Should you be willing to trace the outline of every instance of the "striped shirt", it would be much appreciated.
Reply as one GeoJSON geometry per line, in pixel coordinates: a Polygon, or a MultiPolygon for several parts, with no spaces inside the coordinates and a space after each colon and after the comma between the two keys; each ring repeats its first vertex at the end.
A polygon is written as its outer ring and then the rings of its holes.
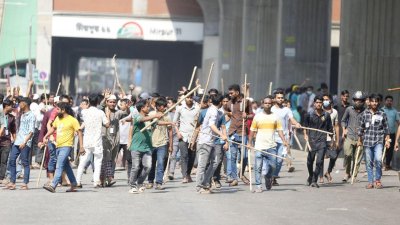
{"type": "Polygon", "coordinates": [[[281,120],[275,113],[266,114],[263,110],[263,112],[256,114],[251,125],[250,130],[254,132],[257,132],[255,144],[255,148],[260,149],[268,149],[276,147],[275,132],[276,131],[283,131],[281,120]]]}
{"type": "MultiPolygon", "coordinates": [[[[15,140],[14,145],[18,146],[24,143],[26,136],[30,134],[28,133],[33,133],[35,128],[36,118],[33,112],[32,111],[28,111],[28,112],[22,114],[21,117],[20,122],[20,126],[15,140]]],[[[26,144],[27,146],[31,147],[32,140],[33,134],[32,136],[28,141],[26,144]]]]}

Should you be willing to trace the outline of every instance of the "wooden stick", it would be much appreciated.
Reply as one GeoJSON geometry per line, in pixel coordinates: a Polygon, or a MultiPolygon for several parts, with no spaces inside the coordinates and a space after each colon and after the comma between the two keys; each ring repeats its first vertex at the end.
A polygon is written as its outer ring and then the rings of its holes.
{"type": "Polygon", "coordinates": [[[43,155],[40,168],[39,173],[38,179],[37,180],[36,187],[39,187],[39,185],[41,177],[43,167],[44,163],[45,157],[47,147],[45,144],[43,151],[43,155]]]}
{"type": "Polygon", "coordinates": [[[396,87],[398,88],[392,88],[386,89],[389,91],[395,91],[400,90],[400,87],[396,87]]]}
{"type": "Polygon", "coordinates": [[[307,139],[306,144],[308,148],[308,151],[312,151],[312,149],[310,145],[308,140],[307,139]]]}
{"type": "Polygon", "coordinates": [[[315,131],[328,134],[331,135],[333,135],[333,133],[326,131],[318,129],[306,127],[301,126],[303,127],[298,128],[294,127],[296,129],[303,129],[315,131]]]}
{"type": "Polygon", "coordinates": [[[357,171],[357,164],[359,156],[361,150],[361,146],[358,146],[356,153],[356,155],[354,165],[353,171],[351,179],[351,184],[353,184],[354,183],[355,175],[357,171]]]}
{"type": "Polygon", "coordinates": [[[251,193],[252,191],[252,177],[251,162],[251,152],[248,152],[248,160],[249,176],[249,183],[250,181],[249,187],[251,193]]]}
{"type": "MultiPolygon", "coordinates": [[[[200,88],[200,85],[198,85],[198,86],[194,88],[194,89],[189,92],[179,100],[172,106],[163,113],[163,115],[166,115],[167,114],[177,106],[189,96],[193,93],[199,88],[200,88]]],[[[159,120],[157,118],[155,119],[150,123],[140,130],[140,132],[142,132],[146,130],[147,128],[151,126],[159,120]]]]}
{"type": "Polygon", "coordinates": [[[46,91],[45,80],[42,80],[43,89],[44,89],[45,103],[45,109],[47,112],[48,107],[47,109],[48,103],[48,101],[46,91]]]}
{"type": "MultiPolygon", "coordinates": [[[[244,85],[244,94],[243,103],[242,108],[243,106],[242,112],[245,112],[246,106],[247,83],[247,74],[245,74],[244,85]]],[[[245,147],[244,147],[242,148],[241,149],[241,158],[240,163],[241,161],[240,170],[240,178],[244,177],[243,176],[243,165],[245,150],[246,150],[245,147]]],[[[244,143],[244,138],[246,130],[245,129],[245,124],[246,120],[244,117],[242,120],[242,146],[245,146],[244,143]]]]}
{"type": "Polygon", "coordinates": [[[211,65],[207,80],[203,95],[201,99],[200,104],[202,103],[204,99],[207,92],[210,79],[213,69],[214,65],[214,61],[211,65]]]}
{"type": "Polygon", "coordinates": [[[15,70],[17,85],[19,82],[19,78],[18,69],[16,57],[16,51],[14,47],[14,56],[15,70]]]}
{"type": "Polygon", "coordinates": [[[190,90],[191,87],[196,73],[197,67],[196,65],[193,70],[190,82],[188,86],[188,90],[190,90]]]}
{"type": "MultiPolygon", "coordinates": [[[[117,85],[118,85],[118,87],[121,91],[124,97],[126,94],[123,88],[120,83],[117,69],[116,59],[116,55],[115,53],[112,59],[112,62],[114,69],[115,80],[117,85]]],[[[115,88],[115,82],[114,84],[114,90],[115,88]]]]}
{"type": "Polygon", "coordinates": [[[223,94],[225,89],[224,88],[224,81],[222,77],[221,80],[221,93],[223,94]]]}
{"type": "Polygon", "coordinates": [[[385,156],[387,149],[385,145],[383,152],[382,159],[381,163],[383,164],[384,162],[385,156]]]}
{"type": "Polygon", "coordinates": [[[61,86],[61,82],[59,82],[57,90],[55,96],[58,96],[59,91],[61,86]]]}
{"type": "Polygon", "coordinates": [[[274,83],[270,82],[269,87],[269,95],[273,94],[272,93],[272,84],[274,83]]]}
{"type": "Polygon", "coordinates": [[[163,179],[163,183],[166,183],[167,182],[167,178],[170,164],[171,152],[169,152],[167,161],[166,168],[164,172],[163,179]]]}
{"type": "Polygon", "coordinates": [[[300,149],[301,150],[303,151],[304,150],[303,147],[302,147],[300,142],[298,138],[296,133],[297,133],[295,129],[294,131],[293,135],[294,133],[294,138],[296,142],[300,149]]]}

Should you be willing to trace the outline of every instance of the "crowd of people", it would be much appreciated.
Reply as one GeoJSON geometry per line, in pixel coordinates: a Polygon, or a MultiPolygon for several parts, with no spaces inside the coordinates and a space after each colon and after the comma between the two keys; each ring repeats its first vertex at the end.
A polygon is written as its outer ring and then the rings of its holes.
{"type": "Polygon", "coordinates": [[[166,181],[176,179],[175,172],[179,163],[183,184],[194,182],[191,174],[195,171],[196,192],[206,194],[222,187],[222,178],[228,186],[236,186],[241,182],[250,184],[248,177],[254,166],[255,192],[260,193],[278,185],[278,178],[286,160],[289,173],[295,170],[290,163],[291,149],[295,142],[301,148],[298,135],[302,136],[306,144],[308,176],[305,180],[307,186],[318,188],[322,182],[333,183],[331,173],[341,152],[344,156],[345,173],[342,182],[356,182],[361,164],[364,160],[368,179],[367,189],[382,189],[382,170],[400,169],[400,163],[393,159],[394,152],[399,150],[400,126],[399,114],[393,106],[393,97],[376,94],[367,95],[361,91],[351,92],[343,90],[338,98],[329,94],[327,86],[323,84],[315,94],[313,88],[293,85],[290,89],[277,88],[269,95],[259,101],[249,98],[250,88],[234,84],[229,86],[227,94],[216,89],[194,91],[183,89],[176,98],[142,92],[138,96],[121,94],[117,95],[108,89],[99,94],[91,94],[82,98],[78,107],[74,106],[73,97],[63,94],[57,97],[53,94],[31,94],[31,85],[24,98],[19,89],[8,90],[5,96],[0,95],[0,179],[4,189],[15,190],[17,178],[23,178],[20,190],[29,190],[30,169],[46,168],[47,180],[43,188],[54,193],[59,186],[69,186],[67,192],[74,192],[82,187],[82,177],[91,166],[93,173],[93,188],[111,187],[116,183],[115,174],[117,157],[122,154],[122,160],[127,173],[129,193],[142,193],[147,189],[163,190],[166,181]],[[330,158],[326,172],[324,166],[324,158],[330,158]],[[75,175],[73,167],[77,167],[75,175]]]}

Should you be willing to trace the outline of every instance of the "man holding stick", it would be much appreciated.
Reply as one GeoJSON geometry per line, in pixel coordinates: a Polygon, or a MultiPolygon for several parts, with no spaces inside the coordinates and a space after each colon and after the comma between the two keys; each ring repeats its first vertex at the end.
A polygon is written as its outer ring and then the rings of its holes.
{"type": "Polygon", "coordinates": [[[210,193],[210,182],[213,175],[219,163],[215,154],[215,138],[211,135],[216,134],[220,136],[222,140],[226,141],[227,139],[225,134],[225,130],[220,131],[217,126],[217,122],[223,115],[222,113],[218,113],[220,107],[222,103],[223,96],[219,94],[211,95],[211,100],[212,104],[207,111],[200,130],[198,141],[198,164],[196,177],[197,189],[198,193],[203,194],[210,193]],[[208,162],[209,164],[208,168],[206,169],[208,162]]]}
{"type": "Polygon", "coordinates": [[[386,113],[381,111],[378,109],[380,98],[377,94],[372,94],[369,96],[370,104],[370,109],[364,111],[360,116],[359,123],[358,135],[358,139],[357,146],[363,146],[366,154],[366,165],[368,176],[368,184],[365,188],[370,189],[374,188],[378,189],[382,188],[381,180],[382,172],[382,155],[383,145],[389,149],[391,140],[389,134],[389,130],[387,118],[386,113]],[[373,167],[375,167],[375,172],[374,174],[373,167]]]}
{"type": "MultiPolygon", "coordinates": [[[[327,138],[326,133],[321,132],[314,130],[304,130],[304,139],[310,143],[310,149],[308,153],[307,162],[307,166],[309,175],[306,184],[308,186],[319,188],[319,185],[317,184],[317,180],[321,170],[323,170],[323,162],[325,154],[327,147],[327,138]],[[313,172],[313,165],[316,156],[316,167],[313,172]]],[[[324,111],[322,107],[323,103],[323,97],[319,95],[314,98],[314,111],[306,115],[304,123],[304,127],[312,128],[333,133],[333,128],[330,114],[324,111]]]]}
{"type": "MultiPolygon", "coordinates": [[[[263,99],[263,111],[255,116],[253,120],[251,125],[248,144],[250,149],[253,147],[253,140],[256,135],[255,148],[268,152],[275,155],[277,154],[275,137],[274,133],[278,132],[279,136],[283,142],[284,146],[288,147],[288,143],[283,133],[281,122],[279,118],[276,114],[272,113],[271,109],[273,105],[273,96],[269,95],[263,99]]],[[[256,188],[256,193],[261,193],[263,190],[261,186],[261,171],[263,171],[263,175],[265,179],[265,184],[266,190],[270,190],[272,186],[272,176],[274,171],[276,167],[276,157],[257,151],[255,154],[256,159],[255,168],[255,175],[257,190],[256,188]]]]}
{"type": "Polygon", "coordinates": [[[29,106],[31,102],[29,98],[24,97],[20,99],[19,106],[22,114],[21,116],[19,129],[13,146],[10,153],[9,165],[10,173],[10,183],[7,184],[6,189],[12,190],[16,190],[16,164],[18,156],[20,156],[20,159],[24,168],[24,179],[23,184],[20,189],[23,190],[28,190],[28,186],[30,173],[30,162],[29,164],[30,157],[30,153],[32,145],[32,138],[34,133],[34,129],[36,121],[35,115],[30,110],[29,106]]]}
{"type": "Polygon", "coordinates": [[[1,183],[5,184],[8,182],[5,178],[7,167],[7,163],[12,144],[12,139],[15,140],[16,130],[16,124],[15,118],[11,113],[13,109],[13,104],[12,100],[7,99],[2,102],[2,106],[3,110],[0,114],[0,179],[1,183]]]}
{"type": "Polygon", "coordinates": [[[341,126],[343,129],[342,137],[344,140],[343,148],[344,152],[344,158],[345,176],[342,181],[347,182],[351,177],[351,173],[352,165],[356,166],[354,177],[357,177],[358,169],[362,159],[363,151],[361,148],[361,152],[356,151],[357,145],[357,129],[359,125],[358,120],[359,116],[364,110],[365,95],[360,91],[358,91],[353,94],[352,100],[353,98],[354,105],[346,108],[343,116],[341,122],[341,126]],[[357,153],[359,156],[357,162],[355,160],[357,153]]]}
{"type": "MultiPolygon", "coordinates": [[[[289,138],[289,123],[293,125],[295,128],[299,128],[302,126],[294,119],[293,114],[290,108],[284,107],[284,91],[281,89],[279,89],[275,91],[275,104],[271,109],[272,112],[276,115],[277,115],[281,122],[282,126],[282,130],[285,138],[289,138]]],[[[280,136],[278,132],[275,132],[275,140],[277,143],[276,150],[277,148],[277,155],[283,157],[284,155],[284,147],[283,143],[284,143],[280,136]]],[[[276,168],[273,174],[273,185],[279,185],[276,179],[279,177],[279,174],[282,167],[283,161],[281,158],[276,158],[276,168]]]]}
{"type": "MultiPolygon", "coordinates": [[[[178,125],[176,129],[177,135],[179,140],[179,144],[178,144],[181,156],[181,161],[180,159],[182,176],[183,178],[182,183],[187,183],[192,181],[190,176],[193,166],[196,154],[194,150],[189,148],[189,143],[191,140],[191,136],[195,128],[195,118],[199,113],[200,109],[198,105],[193,101],[193,93],[185,98],[185,102],[179,107],[177,107],[174,117],[173,122],[178,125]]],[[[186,95],[190,92],[185,90],[184,95],[186,95]]]]}
{"type": "MultiPolygon", "coordinates": [[[[145,188],[151,189],[154,185],[154,179],[156,184],[155,190],[163,190],[162,183],[163,185],[164,165],[164,160],[168,149],[168,152],[172,152],[172,142],[169,142],[169,145],[167,147],[168,139],[172,141],[172,129],[171,127],[175,125],[172,123],[168,114],[165,114],[159,119],[153,130],[152,135],[152,147],[153,145],[152,154],[152,164],[151,169],[149,173],[148,180],[148,184],[145,188]]],[[[156,101],[156,111],[149,112],[149,116],[153,116],[159,113],[164,113],[166,109],[167,104],[167,100],[163,97],[159,97],[156,101]]]]}
{"type": "MultiPolygon", "coordinates": [[[[228,88],[229,94],[231,98],[227,105],[226,105],[224,109],[231,118],[231,123],[229,129],[228,134],[231,140],[241,143],[243,138],[245,144],[247,137],[246,130],[242,126],[243,119],[251,119],[253,116],[251,110],[251,104],[246,104],[246,108],[243,110],[243,102],[248,100],[244,100],[241,94],[240,87],[238,84],[233,84],[228,88]],[[245,132],[245,133],[242,133],[243,129],[245,132]]],[[[230,145],[231,157],[231,174],[228,174],[229,178],[227,180],[228,183],[230,183],[230,186],[238,186],[238,174],[236,165],[238,156],[240,152],[244,155],[243,165],[241,165],[241,173],[242,175],[247,164],[247,160],[246,153],[245,149],[241,146],[232,142],[230,145]]],[[[244,183],[249,184],[249,180],[243,175],[242,180],[244,183]]]]}
{"type": "Polygon", "coordinates": [[[130,176],[129,181],[131,188],[129,191],[129,193],[135,194],[144,192],[147,188],[142,185],[144,181],[150,172],[152,160],[152,142],[151,133],[150,129],[145,129],[142,133],[141,130],[147,125],[144,123],[150,121],[156,118],[158,119],[162,117],[164,113],[157,113],[150,116],[148,115],[149,111],[149,105],[148,101],[143,99],[139,101],[136,105],[136,107],[140,114],[133,114],[132,124],[130,128],[130,139],[128,142],[128,147],[131,151],[132,161],[132,167],[130,176]]]}

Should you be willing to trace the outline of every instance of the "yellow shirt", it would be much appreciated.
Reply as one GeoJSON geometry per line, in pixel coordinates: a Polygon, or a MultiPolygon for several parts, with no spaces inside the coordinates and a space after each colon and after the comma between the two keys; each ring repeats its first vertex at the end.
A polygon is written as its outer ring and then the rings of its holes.
{"type": "Polygon", "coordinates": [[[264,112],[259,112],[261,113],[256,114],[252,122],[252,124],[250,130],[256,132],[257,132],[255,143],[255,148],[263,150],[273,148],[276,146],[276,142],[274,136],[275,131],[278,130],[282,130],[282,126],[279,118],[274,113],[268,114],[264,112]]]}
{"type": "Polygon", "coordinates": [[[75,132],[79,130],[80,128],[79,122],[73,117],[69,115],[67,115],[67,116],[61,119],[60,120],[58,116],[53,123],[53,127],[56,128],[57,135],[56,138],[56,146],[57,148],[62,147],[72,147],[73,145],[75,132]]]}

